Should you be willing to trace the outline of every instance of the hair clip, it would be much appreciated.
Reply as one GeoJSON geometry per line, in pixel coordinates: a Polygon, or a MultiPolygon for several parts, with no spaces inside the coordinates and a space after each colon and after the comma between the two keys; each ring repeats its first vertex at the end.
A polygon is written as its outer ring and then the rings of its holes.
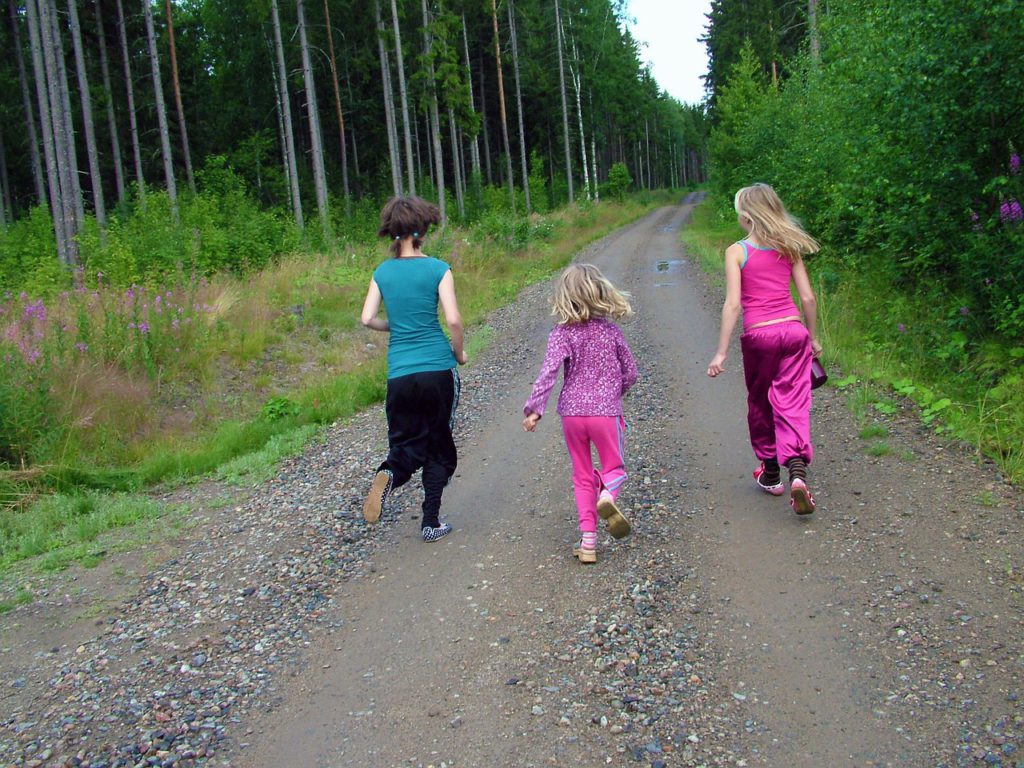
{"type": "Polygon", "coordinates": [[[413,235],[414,238],[418,238],[419,237],[419,233],[418,232],[414,232],[413,235]]]}
{"type": "Polygon", "coordinates": [[[400,241],[401,239],[401,235],[396,235],[394,239],[397,241],[400,241]]]}

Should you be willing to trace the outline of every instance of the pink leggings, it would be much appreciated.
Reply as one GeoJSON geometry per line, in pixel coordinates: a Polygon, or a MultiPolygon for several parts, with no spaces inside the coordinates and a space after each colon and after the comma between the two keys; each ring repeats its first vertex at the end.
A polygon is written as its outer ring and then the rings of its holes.
{"type": "Polygon", "coordinates": [[[812,355],[809,333],[801,322],[793,321],[775,324],[746,331],[740,338],[745,379],[748,392],[748,424],[751,443],[756,457],[761,460],[776,459],[784,466],[790,458],[801,457],[809,464],[814,456],[810,436],[810,414],[811,404],[810,371],[812,355]]]}
{"type": "Polygon", "coordinates": [[[573,468],[573,485],[578,514],[580,532],[595,532],[597,528],[596,502],[601,490],[607,490],[616,498],[627,476],[624,466],[624,456],[626,424],[622,416],[562,416],[563,432],[573,468]],[[595,469],[592,462],[591,443],[596,447],[602,469],[595,469]]]}

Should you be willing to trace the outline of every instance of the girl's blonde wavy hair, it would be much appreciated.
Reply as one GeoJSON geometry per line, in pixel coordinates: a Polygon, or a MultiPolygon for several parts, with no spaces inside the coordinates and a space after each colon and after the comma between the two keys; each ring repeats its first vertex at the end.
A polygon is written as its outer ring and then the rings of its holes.
{"type": "Polygon", "coordinates": [[[610,281],[605,278],[596,266],[589,264],[573,264],[563,271],[556,284],[552,300],[552,314],[558,318],[559,325],[584,322],[592,318],[607,317],[618,320],[633,313],[626,294],[618,290],[610,281]]]}
{"type": "Polygon", "coordinates": [[[805,254],[816,253],[820,248],[818,242],[803,230],[802,226],[786,209],[780,198],[771,186],[760,183],[739,189],[735,196],[734,205],[737,214],[742,217],[746,217],[751,221],[750,234],[765,246],[777,250],[795,264],[805,254]]]}

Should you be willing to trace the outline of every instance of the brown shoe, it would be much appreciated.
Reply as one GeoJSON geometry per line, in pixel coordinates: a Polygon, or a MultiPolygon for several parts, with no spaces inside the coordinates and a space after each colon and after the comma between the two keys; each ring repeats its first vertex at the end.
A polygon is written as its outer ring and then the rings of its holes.
{"type": "Polygon", "coordinates": [[[619,539],[626,537],[631,531],[630,523],[624,516],[616,505],[610,493],[603,491],[600,496],[597,503],[597,511],[599,515],[606,523],[609,532],[614,538],[619,539]]]}
{"type": "Polygon", "coordinates": [[[364,502],[363,514],[366,521],[372,523],[378,521],[381,515],[384,504],[392,488],[393,476],[390,470],[381,469],[376,474],[364,502]]]}
{"type": "Polygon", "coordinates": [[[596,549],[584,549],[582,545],[582,540],[574,547],[573,553],[580,563],[589,564],[593,564],[597,562],[596,549]]]}

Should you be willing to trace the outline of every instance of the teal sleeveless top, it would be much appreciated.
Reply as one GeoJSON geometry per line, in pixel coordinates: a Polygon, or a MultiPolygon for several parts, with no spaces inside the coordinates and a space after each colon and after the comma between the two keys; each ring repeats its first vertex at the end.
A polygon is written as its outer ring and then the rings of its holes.
{"type": "Polygon", "coordinates": [[[450,342],[441,327],[438,315],[439,283],[450,268],[447,263],[432,257],[393,258],[379,265],[372,276],[382,295],[390,328],[390,338],[388,350],[388,379],[415,373],[453,369],[457,365],[450,342]]]}

